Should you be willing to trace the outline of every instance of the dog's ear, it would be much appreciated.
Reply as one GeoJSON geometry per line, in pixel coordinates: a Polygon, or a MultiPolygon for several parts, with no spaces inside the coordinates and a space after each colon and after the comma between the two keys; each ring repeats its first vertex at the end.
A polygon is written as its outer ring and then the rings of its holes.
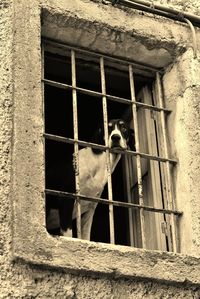
{"type": "Polygon", "coordinates": [[[136,150],[135,145],[135,137],[134,130],[133,129],[129,129],[129,133],[128,146],[130,150],[135,151],[136,150]]]}
{"type": "MultiPolygon", "coordinates": [[[[105,145],[104,136],[104,130],[102,126],[100,126],[96,131],[93,138],[93,142],[100,145],[105,145]]],[[[97,154],[103,153],[102,152],[102,150],[98,149],[92,148],[93,152],[97,154]]]]}

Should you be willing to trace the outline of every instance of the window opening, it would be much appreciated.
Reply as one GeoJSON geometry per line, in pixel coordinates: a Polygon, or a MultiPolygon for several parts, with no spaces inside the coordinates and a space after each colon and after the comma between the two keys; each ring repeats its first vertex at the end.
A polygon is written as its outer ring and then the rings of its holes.
{"type": "MultiPolygon", "coordinates": [[[[170,111],[164,107],[161,75],[157,69],[130,61],[93,52],[44,39],[43,44],[43,74],[45,129],[45,183],[46,205],[46,223],[48,232],[54,235],[62,235],[60,220],[63,216],[66,226],[71,220],[63,215],[65,209],[75,217],[72,223],[73,237],[84,238],[81,234],[81,226],[85,219],[82,212],[86,204],[98,203],[94,213],[90,239],[94,241],[153,249],[177,251],[177,221],[182,212],[176,210],[172,185],[171,168],[176,164],[176,160],[170,158],[167,146],[167,130],[165,120],[170,111]],[[101,195],[83,195],[80,186],[80,162],[80,150],[87,147],[93,148],[96,155],[101,157],[100,151],[106,153],[107,182],[101,195]],[[122,119],[127,122],[134,133],[134,140],[127,150],[109,148],[109,122],[113,119],[122,119]],[[121,157],[113,173],[111,169],[111,153],[120,153],[121,157]],[[96,138],[96,132],[101,129],[104,138],[100,142],[96,138]]],[[[91,162],[86,159],[85,166],[91,162]]],[[[101,166],[101,158],[97,164],[101,166]]]]}

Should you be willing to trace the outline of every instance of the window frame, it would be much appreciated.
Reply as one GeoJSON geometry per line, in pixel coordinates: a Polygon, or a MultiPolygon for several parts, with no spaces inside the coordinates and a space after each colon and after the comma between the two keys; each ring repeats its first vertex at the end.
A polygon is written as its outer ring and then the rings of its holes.
{"type": "MultiPolygon", "coordinates": [[[[50,139],[59,142],[72,143],[74,146],[74,152],[77,158],[77,164],[78,162],[79,145],[90,146],[95,145],[78,139],[78,123],[77,92],[95,95],[101,98],[103,109],[103,116],[104,128],[107,137],[108,120],[107,101],[110,99],[123,102],[130,101],[116,96],[106,94],[106,84],[104,60],[123,63],[127,66],[129,75],[131,94],[131,99],[129,106],[131,111],[132,119],[134,119],[133,128],[135,132],[136,144],[136,152],[126,151],[124,155],[133,156],[136,160],[136,166],[138,181],[139,205],[131,203],[125,204],[113,201],[112,183],[109,162],[109,150],[107,145],[100,147],[106,151],[108,167],[108,201],[93,197],[89,198],[81,195],[79,188],[79,171],[76,172],[75,178],[75,182],[77,193],[71,194],[75,199],[77,206],[77,230],[78,238],[81,239],[81,210],[80,201],[87,199],[90,201],[109,203],[110,244],[115,244],[114,216],[113,211],[113,206],[118,204],[126,207],[138,209],[140,216],[141,244],[142,248],[147,248],[147,241],[145,235],[145,225],[144,210],[147,214],[151,211],[157,213],[163,211],[163,215],[166,220],[162,222],[165,227],[169,227],[169,230],[162,229],[168,239],[168,250],[177,252],[178,248],[177,229],[175,221],[177,221],[177,215],[181,215],[181,212],[175,210],[175,203],[173,199],[173,195],[171,185],[171,174],[169,169],[170,163],[176,163],[176,160],[168,158],[168,150],[166,140],[166,134],[165,115],[170,112],[163,105],[162,84],[160,71],[138,63],[138,67],[145,69],[143,70],[153,69],[156,75],[154,87],[154,99],[160,104],[147,103],[137,101],[135,93],[134,80],[134,71],[132,62],[120,59],[83,49],[71,46],[55,41],[47,39],[43,39],[42,57],[44,62],[44,47],[47,46],[47,51],[51,51],[51,47],[56,49],[52,51],[58,52],[60,47],[64,51],[69,51],[71,63],[71,70],[72,84],[62,83],[44,78],[42,80],[43,84],[57,87],[72,91],[73,113],[73,121],[74,139],[66,138],[52,134],[44,133],[45,139],[50,139]],[[153,161],[163,162],[162,171],[163,180],[166,185],[166,189],[170,191],[164,195],[166,202],[165,207],[161,208],[144,205],[143,190],[141,157],[146,157],[150,163],[153,161]],[[161,145],[158,146],[162,148],[161,155],[156,154],[148,154],[140,150],[140,146],[138,126],[138,115],[137,108],[141,108],[152,113],[158,112],[160,120],[158,123],[163,136],[161,145]],[[96,57],[99,62],[100,66],[101,92],[96,92],[92,90],[81,88],[76,85],[76,54],[87,54],[89,58],[96,57]]],[[[45,189],[46,194],[54,195],[69,198],[71,193],[56,190],[45,189]]],[[[44,64],[42,73],[44,73],[44,64]]],[[[161,226],[159,231],[161,232],[161,226]]]]}

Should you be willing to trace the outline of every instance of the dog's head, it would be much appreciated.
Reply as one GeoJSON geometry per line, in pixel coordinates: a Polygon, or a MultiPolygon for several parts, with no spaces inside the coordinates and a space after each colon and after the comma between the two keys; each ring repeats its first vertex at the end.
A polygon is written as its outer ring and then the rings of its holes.
{"type": "Polygon", "coordinates": [[[129,146],[130,148],[130,142],[134,137],[134,132],[133,132],[125,121],[121,119],[113,119],[109,121],[108,126],[108,131],[109,135],[108,144],[109,147],[115,149],[120,149],[124,150],[128,149],[129,146]]]}
{"type": "MultiPolygon", "coordinates": [[[[109,148],[116,149],[126,150],[127,149],[135,150],[135,145],[134,132],[124,120],[120,119],[113,119],[108,122],[108,144],[109,148]]],[[[104,144],[105,140],[102,128],[99,128],[96,135],[95,142],[99,144],[104,144]]],[[[100,151],[98,150],[94,150],[98,153],[100,151]]]]}

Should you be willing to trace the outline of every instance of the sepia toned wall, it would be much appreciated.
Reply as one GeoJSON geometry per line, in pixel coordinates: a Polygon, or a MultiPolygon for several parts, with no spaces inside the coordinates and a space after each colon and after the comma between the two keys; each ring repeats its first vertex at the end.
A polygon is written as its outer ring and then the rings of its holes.
{"type": "MultiPolygon", "coordinates": [[[[155,26],[153,16],[147,16],[131,10],[114,8],[108,5],[104,6],[101,1],[77,0],[40,0],[27,1],[23,0],[0,0],[0,159],[0,298],[78,298],[153,298],[200,298],[200,272],[199,267],[200,245],[200,208],[199,199],[200,187],[198,178],[200,174],[200,132],[199,71],[200,67],[199,52],[197,60],[193,60],[193,54],[190,30],[186,26],[180,25],[172,21],[159,19],[160,26],[155,26]],[[20,165],[22,172],[26,170],[28,160],[34,160],[34,147],[32,152],[27,154],[25,145],[29,143],[29,137],[40,125],[37,119],[27,109],[28,121],[20,112],[24,105],[40,105],[40,73],[41,63],[40,54],[41,6],[44,14],[43,35],[51,34],[67,40],[72,37],[87,48],[91,44],[91,35],[94,47],[119,55],[126,42],[127,48],[126,55],[130,58],[142,59],[141,54],[146,55],[151,62],[155,61],[159,64],[166,67],[165,81],[165,95],[168,107],[173,108],[175,112],[171,116],[168,125],[171,139],[172,154],[180,159],[176,173],[176,193],[178,209],[185,211],[180,228],[181,254],[163,255],[159,253],[154,255],[154,260],[149,259],[150,255],[144,251],[136,255],[135,268],[141,265],[142,270],[146,275],[125,276],[118,274],[112,276],[95,273],[85,273],[81,271],[70,271],[63,267],[53,267],[32,263],[28,260],[13,257],[13,222],[13,203],[17,205],[17,186],[13,185],[13,172],[15,168],[14,162],[18,162],[13,145],[16,141],[16,131],[26,131],[26,140],[21,145],[22,154],[24,158],[20,165]],[[179,266],[177,277],[174,273],[167,272],[167,265],[179,266]],[[93,23],[94,27],[82,27],[82,24],[93,23]],[[149,268],[156,274],[149,277],[149,268]],[[63,12],[67,16],[62,20],[60,16],[63,12]],[[158,261],[163,258],[163,263],[160,268],[158,261]],[[60,30],[56,29],[59,21],[60,30]],[[101,38],[96,37],[100,31],[101,38]],[[32,98],[36,93],[38,97],[32,98]],[[140,42],[136,42],[140,36],[140,42]]],[[[200,11],[198,1],[163,0],[154,2],[195,13],[200,11]]],[[[29,188],[27,178],[22,174],[25,188],[29,188]]],[[[24,221],[23,205],[21,211],[21,217],[18,221],[24,221]]],[[[119,263],[123,264],[123,254],[127,257],[127,253],[122,253],[119,263]]],[[[110,260],[108,267],[115,267],[110,260]]],[[[30,176],[34,176],[33,171],[30,167],[30,176]]],[[[75,257],[81,255],[77,250],[75,257]]],[[[199,29],[196,36],[200,36],[199,29]]],[[[200,46],[198,41],[198,50],[200,46]]]]}

